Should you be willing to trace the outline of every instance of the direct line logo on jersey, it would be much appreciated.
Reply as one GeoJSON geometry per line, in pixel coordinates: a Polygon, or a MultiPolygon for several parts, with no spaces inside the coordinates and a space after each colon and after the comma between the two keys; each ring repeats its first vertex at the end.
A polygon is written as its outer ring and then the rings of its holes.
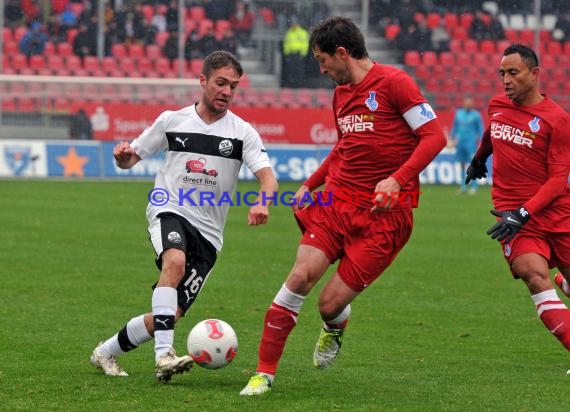
{"type": "Polygon", "coordinates": [[[202,157],[197,159],[188,160],[185,165],[186,172],[189,174],[183,178],[183,182],[193,184],[208,186],[216,186],[217,182],[214,178],[218,176],[218,171],[215,169],[209,169],[205,166],[207,162],[205,158],[202,157]],[[201,177],[193,176],[188,176],[193,174],[197,174],[201,177]]]}

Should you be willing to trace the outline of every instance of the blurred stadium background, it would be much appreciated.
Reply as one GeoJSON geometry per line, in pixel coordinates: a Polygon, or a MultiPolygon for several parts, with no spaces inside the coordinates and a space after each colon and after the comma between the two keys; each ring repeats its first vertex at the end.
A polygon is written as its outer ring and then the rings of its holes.
{"type": "MultiPolygon", "coordinates": [[[[416,78],[446,127],[450,127],[454,110],[468,93],[474,97],[477,108],[484,113],[486,100],[500,89],[497,67],[503,49],[514,41],[534,46],[541,61],[541,89],[568,110],[570,106],[570,84],[567,80],[570,63],[570,0],[503,1],[389,0],[201,0],[112,0],[108,1],[68,0],[0,0],[2,33],[0,39],[0,140],[4,153],[0,162],[0,176],[54,174],[50,150],[34,149],[35,141],[86,139],[96,142],[135,138],[162,110],[187,106],[201,93],[197,81],[203,56],[213,49],[225,47],[238,55],[246,72],[233,107],[234,111],[252,122],[268,144],[304,144],[311,153],[333,143],[336,136],[329,111],[332,83],[319,74],[317,65],[306,51],[297,56],[287,50],[287,31],[295,21],[306,30],[325,17],[340,14],[354,18],[366,35],[367,46],[373,60],[401,67],[416,78]],[[33,169],[33,161],[42,162],[42,154],[46,165],[33,169]]],[[[282,177],[292,180],[303,179],[305,174],[284,173],[282,177]]],[[[75,176],[90,175],[90,171],[82,171],[75,176]]],[[[323,158],[318,152],[313,159],[323,158]]]]}

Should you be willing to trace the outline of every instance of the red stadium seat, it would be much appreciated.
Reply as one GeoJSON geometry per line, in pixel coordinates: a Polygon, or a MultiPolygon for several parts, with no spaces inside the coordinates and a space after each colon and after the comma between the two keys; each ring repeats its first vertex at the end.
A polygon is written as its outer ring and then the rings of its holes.
{"type": "Polygon", "coordinates": [[[146,57],[153,61],[162,57],[162,55],[161,48],[157,45],[151,44],[146,46],[146,57]]]}
{"type": "Polygon", "coordinates": [[[458,53],[456,56],[456,62],[457,66],[464,67],[466,67],[471,65],[471,54],[463,52],[464,53],[458,53]]]}
{"type": "Polygon", "coordinates": [[[399,25],[397,24],[388,24],[385,28],[384,32],[384,36],[386,39],[391,41],[395,39],[399,33],[401,29],[399,25]]]}
{"type": "Polygon", "coordinates": [[[439,56],[439,60],[440,64],[446,67],[450,67],[455,64],[455,58],[453,53],[451,52],[441,52],[439,56]]]}
{"type": "Polygon", "coordinates": [[[28,30],[28,28],[24,26],[19,26],[14,29],[14,33],[13,38],[16,43],[19,44],[22,38],[24,37],[28,30]]]}
{"type": "Polygon", "coordinates": [[[12,56],[18,53],[19,52],[19,48],[18,44],[14,41],[8,41],[3,43],[3,48],[4,54],[12,56]]]}
{"type": "Polygon", "coordinates": [[[132,75],[132,74],[136,69],[135,61],[129,57],[125,57],[118,59],[116,57],[115,61],[118,61],[118,68],[122,71],[124,76],[129,77],[132,75]]]}
{"type": "Polygon", "coordinates": [[[169,36],[169,33],[167,32],[157,32],[155,36],[155,44],[161,48],[164,46],[169,36]]]}
{"type": "Polygon", "coordinates": [[[532,46],[534,42],[534,31],[529,29],[524,29],[519,32],[519,41],[524,44],[532,46]]]}
{"type": "Polygon", "coordinates": [[[332,104],[332,101],[331,92],[326,89],[317,89],[316,92],[315,98],[317,107],[329,108],[332,104]]]}
{"type": "Polygon", "coordinates": [[[445,78],[441,84],[440,91],[445,94],[455,93],[458,92],[457,83],[455,79],[453,78],[445,78]]]}
{"type": "Polygon", "coordinates": [[[450,39],[449,45],[450,49],[451,52],[456,53],[461,52],[463,51],[463,47],[462,40],[460,40],[453,38],[455,39],[450,39]]]}
{"type": "Polygon", "coordinates": [[[74,40],[78,33],[78,29],[72,28],[68,30],[67,35],[67,43],[73,46],[74,40]]]}
{"type": "Polygon", "coordinates": [[[452,34],[452,38],[459,40],[467,40],[469,37],[468,31],[468,27],[461,26],[457,26],[453,31],[452,34]]]}
{"type": "Polygon", "coordinates": [[[551,41],[546,43],[545,50],[546,48],[546,53],[552,55],[552,56],[556,56],[562,53],[562,46],[560,42],[556,41],[551,41]]]}
{"type": "Polygon", "coordinates": [[[543,54],[539,59],[540,67],[547,69],[552,68],[554,68],[558,66],[558,62],[556,56],[557,55],[547,54],[543,54]]]}
{"type": "Polygon", "coordinates": [[[463,46],[464,52],[472,54],[476,53],[479,51],[478,42],[472,39],[468,39],[464,41],[463,46]]]}
{"type": "Polygon", "coordinates": [[[414,73],[417,78],[421,80],[425,80],[431,76],[431,68],[428,67],[423,65],[420,65],[416,66],[415,71],[414,73]]]}
{"type": "Polygon", "coordinates": [[[8,27],[3,27],[3,41],[5,42],[14,41],[14,35],[12,29],[8,27]]]}
{"type": "Polygon", "coordinates": [[[313,95],[312,90],[303,88],[297,90],[297,99],[301,107],[312,107],[313,105],[313,95]]]}
{"type": "Polygon", "coordinates": [[[201,74],[203,63],[204,62],[200,59],[192,59],[189,64],[189,70],[191,74],[197,77],[201,74]]]}
{"type": "Polygon", "coordinates": [[[438,58],[436,53],[431,51],[426,51],[422,53],[422,64],[429,66],[427,67],[432,67],[438,64],[438,58]]]}
{"type": "Polygon", "coordinates": [[[43,55],[45,56],[50,55],[55,53],[55,45],[53,42],[49,41],[47,42],[46,42],[44,51],[43,55]]]}
{"type": "Polygon", "coordinates": [[[154,67],[155,71],[158,75],[162,77],[166,77],[167,75],[171,70],[170,62],[168,59],[164,58],[159,58],[153,63],[155,63],[154,67]]]}
{"type": "Polygon", "coordinates": [[[186,60],[179,61],[181,60],[177,59],[172,62],[172,69],[176,76],[179,77],[182,69],[182,77],[184,77],[188,72],[188,66],[186,60]]]}
{"type": "Polygon", "coordinates": [[[58,54],[65,57],[65,56],[69,56],[73,55],[73,51],[72,47],[69,43],[63,42],[56,44],[56,50],[57,54],[58,54]]]}
{"type": "Polygon", "coordinates": [[[18,110],[24,112],[38,112],[39,110],[39,106],[40,106],[38,101],[37,98],[29,97],[23,97],[18,99],[17,104],[18,110]]]}
{"type": "Polygon", "coordinates": [[[12,57],[12,68],[18,72],[28,67],[27,57],[23,54],[19,53],[13,56],[12,57]]]}
{"type": "Polygon", "coordinates": [[[496,44],[497,53],[498,53],[502,54],[506,48],[508,48],[511,44],[512,43],[508,40],[498,40],[496,44]]]}
{"type": "Polygon", "coordinates": [[[470,27],[472,22],[474,18],[473,14],[469,13],[464,13],[460,15],[459,20],[459,25],[467,29],[470,27]]]}
{"type": "Polygon", "coordinates": [[[448,31],[453,31],[459,24],[459,19],[456,13],[447,13],[444,15],[445,27],[446,27],[448,31]]]}
{"type": "Polygon", "coordinates": [[[506,40],[507,40],[511,43],[517,43],[519,40],[519,31],[514,29],[505,29],[504,31],[506,40]]]}
{"type": "Polygon", "coordinates": [[[206,15],[205,10],[203,6],[191,6],[189,10],[189,17],[197,21],[198,21],[202,20],[206,18],[206,15]]]}
{"type": "Polygon", "coordinates": [[[128,51],[128,56],[134,60],[138,62],[141,58],[145,57],[145,50],[143,45],[138,43],[134,43],[129,46],[128,51]]]}
{"type": "Polygon", "coordinates": [[[489,40],[484,40],[480,42],[479,48],[480,52],[490,55],[496,53],[496,45],[495,41],[489,40]]]}
{"type": "Polygon", "coordinates": [[[146,4],[142,6],[142,12],[145,22],[150,23],[154,14],[154,7],[151,5],[146,4]]]}
{"type": "Polygon", "coordinates": [[[59,55],[55,54],[57,55],[49,55],[45,58],[47,58],[47,67],[49,67],[54,72],[59,70],[63,68],[64,67],[64,63],[63,56],[59,55]]]}
{"type": "Polygon", "coordinates": [[[151,60],[145,57],[143,57],[138,60],[137,67],[141,74],[146,77],[152,77],[148,75],[153,71],[153,65],[151,60]]]}
{"type": "Polygon", "coordinates": [[[495,57],[492,55],[490,55],[482,53],[476,53],[472,55],[472,64],[477,67],[480,68],[485,67],[489,65],[489,57],[495,57]]]}
{"type": "Polygon", "coordinates": [[[85,56],[83,62],[83,68],[88,72],[92,74],[96,72],[100,69],[99,59],[97,57],[93,56],[85,56]]]}
{"type": "Polygon", "coordinates": [[[31,55],[29,61],[29,67],[37,72],[37,71],[46,67],[46,63],[43,55],[31,55]]]}
{"type": "Polygon", "coordinates": [[[441,18],[440,13],[431,12],[427,14],[426,20],[427,28],[432,29],[439,26],[441,18]]]}
{"type": "Polygon", "coordinates": [[[125,45],[120,43],[116,43],[111,46],[111,53],[113,57],[122,59],[122,58],[126,57],[127,53],[127,51],[125,45]]]}
{"type": "Polygon", "coordinates": [[[270,8],[266,7],[262,7],[258,9],[258,12],[262,19],[264,23],[268,26],[273,26],[275,23],[275,16],[273,12],[270,8]]]}
{"type": "Polygon", "coordinates": [[[67,56],[65,59],[65,67],[73,72],[75,72],[83,68],[82,62],[79,56],[73,55],[71,56],[67,56]]]}
{"type": "Polygon", "coordinates": [[[404,63],[406,66],[415,67],[421,64],[421,58],[419,52],[412,50],[408,51],[406,51],[404,55],[404,63]]]}
{"type": "Polygon", "coordinates": [[[101,62],[101,69],[106,75],[110,75],[110,73],[118,69],[117,64],[117,63],[114,57],[104,57],[101,62]]]}
{"type": "Polygon", "coordinates": [[[440,90],[440,86],[439,79],[436,79],[432,77],[431,77],[427,79],[425,83],[425,87],[428,92],[439,92],[440,90]]]}

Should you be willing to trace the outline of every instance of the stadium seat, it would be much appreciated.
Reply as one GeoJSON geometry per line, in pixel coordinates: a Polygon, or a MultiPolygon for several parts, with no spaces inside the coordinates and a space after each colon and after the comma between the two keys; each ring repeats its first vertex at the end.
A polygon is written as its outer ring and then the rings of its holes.
{"type": "Polygon", "coordinates": [[[455,58],[453,53],[451,52],[441,52],[439,55],[439,63],[447,68],[455,64],[455,58]]]}
{"type": "Polygon", "coordinates": [[[466,40],[469,38],[468,29],[468,25],[467,27],[463,26],[460,25],[455,28],[452,33],[452,37],[453,39],[462,40],[466,40]]]}
{"type": "Polygon", "coordinates": [[[205,34],[211,29],[215,28],[214,22],[212,20],[208,19],[203,19],[199,21],[198,26],[198,36],[201,37],[205,34]]]}
{"type": "Polygon", "coordinates": [[[439,26],[441,18],[440,14],[435,12],[431,12],[427,14],[426,20],[426,24],[429,29],[432,29],[439,26]]]}
{"type": "Polygon", "coordinates": [[[45,59],[43,55],[31,55],[29,61],[29,67],[33,70],[37,71],[46,67],[46,63],[45,59]]]}
{"type": "Polygon", "coordinates": [[[413,16],[413,19],[414,23],[419,24],[417,23],[425,22],[426,17],[425,16],[422,12],[415,12],[413,16]]]}
{"type": "Polygon", "coordinates": [[[542,17],[542,28],[549,31],[555,30],[554,29],[557,23],[557,16],[553,14],[544,14],[542,17]]]}
{"type": "Polygon", "coordinates": [[[441,93],[436,96],[435,101],[435,106],[436,110],[440,110],[449,109],[453,108],[453,100],[450,94],[442,93],[441,93]]]}
{"type": "Polygon", "coordinates": [[[384,37],[388,40],[392,41],[395,40],[401,29],[399,25],[397,24],[387,24],[385,28],[384,33],[384,37]]]}
{"type": "Polygon", "coordinates": [[[540,67],[543,68],[547,69],[554,68],[558,66],[557,58],[556,55],[550,54],[543,54],[539,59],[540,67]]]}
{"type": "Polygon", "coordinates": [[[115,59],[116,62],[118,62],[118,67],[125,77],[128,77],[132,76],[132,71],[133,73],[136,69],[135,61],[131,58],[129,57],[122,57],[124,58],[115,59]]]}
{"type": "Polygon", "coordinates": [[[313,95],[312,90],[303,88],[297,90],[297,99],[301,107],[313,107],[313,95]]]}
{"type": "Polygon", "coordinates": [[[448,94],[455,93],[458,91],[457,84],[456,80],[453,78],[445,78],[441,83],[440,88],[440,92],[443,94],[448,94]]]}
{"type": "Polygon", "coordinates": [[[470,27],[472,22],[474,18],[473,14],[469,13],[464,13],[460,15],[459,20],[459,26],[465,28],[466,30],[470,27]]]}
{"type": "Polygon", "coordinates": [[[480,42],[479,47],[479,51],[482,53],[489,54],[487,55],[492,55],[497,52],[496,51],[496,45],[495,41],[489,40],[484,40],[480,42]]]}
{"type": "Polygon", "coordinates": [[[3,50],[4,54],[12,56],[18,53],[19,52],[19,48],[18,44],[14,41],[8,41],[3,43],[3,50]]]}
{"type": "Polygon", "coordinates": [[[65,42],[61,42],[56,45],[56,51],[60,56],[64,56],[65,57],[73,55],[73,51],[72,47],[69,43],[65,42]]]}
{"type": "Polygon", "coordinates": [[[17,99],[17,107],[19,111],[24,112],[38,112],[40,108],[39,102],[38,102],[37,98],[29,97],[22,97],[17,99]]]}
{"type": "Polygon", "coordinates": [[[495,56],[483,53],[476,53],[472,55],[472,62],[473,66],[474,66],[480,69],[480,68],[487,67],[489,64],[489,56],[493,57],[495,56]]]}
{"type": "Polygon", "coordinates": [[[429,92],[439,92],[440,90],[440,84],[439,79],[435,79],[434,77],[429,77],[425,82],[425,89],[429,92]]]}
{"type": "MultiPolygon", "coordinates": [[[[165,31],[166,32],[157,32],[155,36],[155,42],[158,47],[161,48],[164,46],[169,36],[169,33],[165,31]]],[[[147,52],[148,50],[148,45],[147,47],[147,52]]]]}
{"type": "Polygon", "coordinates": [[[121,59],[127,56],[127,51],[125,45],[121,43],[116,43],[111,46],[111,52],[112,56],[116,58],[121,59]]]}
{"type": "Polygon", "coordinates": [[[530,14],[526,16],[526,18],[525,29],[529,29],[534,30],[536,29],[539,23],[536,17],[536,16],[530,14]]]}
{"type": "Polygon", "coordinates": [[[198,21],[202,20],[206,18],[205,8],[202,6],[191,6],[189,10],[189,17],[197,21],[198,21]]]}
{"type": "Polygon", "coordinates": [[[166,77],[166,76],[171,70],[170,62],[168,59],[164,58],[161,57],[154,62],[154,69],[157,74],[162,77],[166,77]]]}
{"type": "Polygon", "coordinates": [[[142,6],[142,12],[144,19],[145,22],[150,24],[155,11],[153,6],[148,4],[146,4],[142,6]]]}
{"type": "Polygon", "coordinates": [[[139,43],[132,43],[128,48],[128,56],[134,60],[134,61],[138,61],[142,58],[145,57],[145,50],[143,45],[139,43]]]}
{"type": "Polygon", "coordinates": [[[15,112],[16,110],[16,104],[15,99],[2,99],[2,105],[1,103],[2,111],[11,112],[15,112]]]}
{"type": "Polygon", "coordinates": [[[3,27],[3,42],[14,41],[14,37],[12,29],[8,27],[3,27]]]}
{"type": "Polygon", "coordinates": [[[118,69],[117,64],[117,63],[114,57],[104,57],[101,62],[101,69],[106,75],[110,75],[110,73],[118,69]]]}
{"type": "Polygon", "coordinates": [[[446,29],[451,32],[459,25],[459,19],[457,13],[447,12],[444,16],[444,20],[446,29]]]}
{"type": "Polygon", "coordinates": [[[45,47],[43,55],[45,56],[50,55],[55,53],[55,45],[53,42],[49,41],[45,43],[45,47]]]}
{"type": "Polygon", "coordinates": [[[153,61],[162,57],[162,55],[161,48],[157,45],[151,44],[146,46],[146,57],[153,61]]]}
{"type": "Polygon", "coordinates": [[[69,28],[67,32],[67,43],[73,46],[74,40],[78,33],[79,32],[78,29],[73,28],[69,28]]]}
{"type": "Polygon", "coordinates": [[[471,54],[475,54],[479,51],[479,47],[478,46],[477,41],[476,41],[472,39],[466,39],[463,44],[463,48],[464,52],[471,54]]]}
{"type": "Polygon", "coordinates": [[[275,17],[274,13],[270,8],[266,7],[262,7],[258,9],[258,13],[261,17],[264,23],[268,26],[273,26],[275,23],[275,17]]]}
{"type": "Polygon", "coordinates": [[[27,57],[24,54],[18,53],[14,55],[13,55],[11,60],[12,64],[11,65],[14,70],[19,73],[24,69],[28,67],[27,57]]]}
{"type": "Polygon", "coordinates": [[[437,64],[431,68],[431,75],[436,78],[439,79],[443,79],[447,77],[448,77],[449,69],[450,66],[445,66],[440,63],[441,64],[437,64]]]}
{"type": "Polygon", "coordinates": [[[457,39],[453,38],[454,39],[450,39],[449,43],[449,47],[451,52],[454,53],[462,52],[463,50],[463,44],[462,40],[457,39]]]}
{"type": "Polygon", "coordinates": [[[471,65],[472,64],[471,59],[472,61],[472,54],[464,52],[456,54],[456,64],[461,67],[467,67],[471,65]]]}
{"type": "Polygon", "coordinates": [[[98,71],[100,69],[99,60],[97,57],[93,56],[85,56],[83,60],[83,68],[89,73],[94,73],[98,71]]]}
{"type": "Polygon", "coordinates": [[[19,44],[21,40],[27,32],[28,30],[28,28],[24,26],[19,26],[14,29],[13,38],[16,43],[19,44]]]}
{"type": "Polygon", "coordinates": [[[417,78],[421,80],[425,80],[431,76],[431,68],[428,67],[423,65],[417,65],[415,69],[414,73],[417,78]]]}
{"type": "Polygon", "coordinates": [[[172,62],[172,69],[176,76],[179,77],[181,72],[182,73],[182,77],[185,77],[189,70],[186,60],[179,61],[181,60],[177,59],[172,62]]]}
{"type": "Polygon", "coordinates": [[[48,67],[57,74],[59,70],[64,68],[64,60],[63,56],[56,54],[52,55],[50,55],[46,56],[47,62],[46,61],[47,67],[48,67]]]}
{"type": "Polygon", "coordinates": [[[529,29],[524,29],[519,32],[519,41],[524,44],[532,46],[534,42],[534,31],[529,29]]]}
{"type": "Polygon", "coordinates": [[[507,26],[511,29],[517,30],[521,30],[525,29],[525,24],[526,24],[524,15],[516,13],[510,15],[509,20],[509,26],[507,26]]]}
{"type": "Polygon", "coordinates": [[[419,66],[421,62],[421,58],[419,52],[412,50],[410,50],[405,52],[404,57],[404,63],[406,66],[413,67],[419,66]]]}
{"type": "Polygon", "coordinates": [[[317,89],[315,92],[315,100],[317,107],[328,108],[332,106],[332,100],[331,93],[329,90],[325,89],[317,89]]]}
{"type": "Polygon", "coordinates": [[[69,99],[61,96],[54,99],[52,105],[54,111],[65,113],[65,112],[69,112],[71,107],[71,103],[69,99]]]}
{"type": "Polygon", "coordinates": [[[203,60],[199,59],[192,59],[189,63],[189,70],[192,75],[198,77],[201,73],[203,64],[203,60]]]}
{"type": "Polygon", "coordinates": [[[300,108],[301,106],[297,99],[296,94],[293,89],[287,88],[281,88],[279,95],[278,104],[279,107],[300,108]]]}
{"type": "Polygon", "coordinates": [[[498,53],[502,54],[506,48],[507,48],[512,44],[511,41],[507,40],[500,40],[496,42],[496,47],[497,53],[498,53]]]}
{"type": "Polygon", "coordinates": [[[83,69],[83,67],[82,62],[80,57],[75,55],[70,55],[72,56],[67,56],[65,59],[65,67],[69,70],[73,72],[83,69]]]}
{"type": "Polygon", "coordinates": [[[153,77],[148,75],[153,71],[153,66],[152,62],[149,58],[145,57],[143,57],[138,59],[137,67],[141,74],[145,77],[153,77]]]}

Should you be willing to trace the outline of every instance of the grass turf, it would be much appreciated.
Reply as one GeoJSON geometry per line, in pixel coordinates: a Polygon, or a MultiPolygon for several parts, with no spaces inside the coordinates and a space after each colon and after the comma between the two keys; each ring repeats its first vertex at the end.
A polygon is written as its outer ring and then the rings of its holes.
{"type": "MultiPolygon", "coordinates": [[[[264,313],[293,263],[299,232],[288,207],[273,207],[269,226],[247,227],[247,207],[233,207],[225,230],[225,245],[213,273],[197,302],[176,327],[175,346],[182,353],[187,333],[198,320],[211,317],[224,319],[234,327],[239,337],[239,355],[226,369],[211,371],[196,367],[188,374],[175,376],[167,386],[154,383],[152,343],[122,357],[119,362],[131,375],[125,379],[103,376],[88,364],[89,354],[97,342],[116,333],[130,317],[149,310],[152,283],[158,278],[147,233],[144,212],[151,181],[108,182],[94,181],[26,181],[0,180],[0,237],[2,338],[0,342],[0,410],[161,410],[234,411],[257,410],[292,411],[566,411],[569,404],[567,370],[570,366],[567,353],[541,325],[522,282],[512,280],[497,243],[483,234],[492,223],[488,188],[482,188],[476,196],[456,196],[454,187],[424,186],[411,240],[391,267],[353,303],[353,313],[339,359],[328,371],[313,370],[311,360],[320,325],[316,304],[321,282],[306,300],[297,325],[288,342],[271,395],[260,398],[244,398],[237,396],[255,367],[264,313]]],[[[279,191],[294,190],[297,184],[282,183],[279,191]]],[[[240,190],[256,190],[252,183],[240,183],[240,190]]]]}

